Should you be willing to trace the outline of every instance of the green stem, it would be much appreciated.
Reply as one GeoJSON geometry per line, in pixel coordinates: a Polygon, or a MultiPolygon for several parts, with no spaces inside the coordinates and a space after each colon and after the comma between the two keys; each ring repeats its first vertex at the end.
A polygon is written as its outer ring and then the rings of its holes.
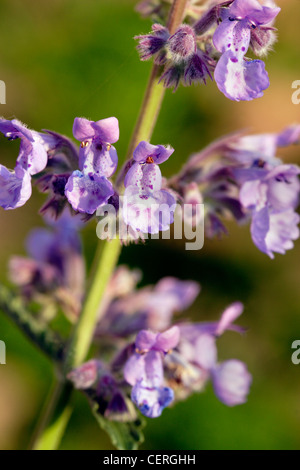
{"type": "Polygon", "coordinates": [[[64,378],[69,370],[78,366],[84,361],[87,355],[91,344],[96,323],[99,319],[98,313],[101,300],[118,260],[121,249],[121,245],[118,238],[109,242],[99,243],[95,261],[95,269],[93,273],[93,279],[81,314],[78,322],[76,325],[67,351],[63,374],[63,379],[55,386],[48,399],[43,411],[37,427],[31,448],[35,450],[53,450],[57,449],[63,436],[70,417],[72,412],[72,406],[70,403],[72,395],[72,388],[70,383],[64,378]]]}
{"type": "Polygon", "coordinates": [[[97,256],[98,260],[95,270],[92,283],[84,306],[78,322],[74,331],[67,354],[65,366],[66,372],[75,367],[79,366],[85,359],[92,341],[96,323],[100,320],[98,315],[100,303],[108,283],[118,261],[121,250],[121,241],[117,238],[109,242],[104,242],[103,250],[98,250],[97,256]]]}
{"type": "MultiPolygon", "coordinates": [[[[85,359],[91,344],[100,306],[101,300],[114,269],[117,263],[121,248],[120,241],[117,239],[110,242],[106,242],[100,259],[96,266],[91,285],[87,298],[78,322],[75,328],[66,357],[64,373],[81,364],[85,359]]],[[[57,449],[65,430],[72,411],[70,403],[71,396],[70,385],[66,381],[57,386],[47,405],[41,420],[42,425],[33,446],[34,449],[51,450],[57,449]],[[43,429],[54,409],[54,418],[43,432],[43,429]]],[[[133,150],[140,140],[150,140],[159,114],[165,91],[162,85],[157,83],[161,67],[154,65],[152,69],[142,105],[129,147],[128,154],[130,159],[133,150]]],[[[172,35],[183,20],[185,8],[188,0],[174,0],[171,9],[167,26],[172,35]]]]}

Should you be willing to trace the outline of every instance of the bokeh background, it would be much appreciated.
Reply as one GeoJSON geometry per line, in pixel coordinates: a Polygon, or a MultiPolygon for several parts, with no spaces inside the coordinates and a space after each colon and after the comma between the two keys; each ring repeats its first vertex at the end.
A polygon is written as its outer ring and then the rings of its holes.
{"type": "MultiPolygon", "coordinates": [[[[221,240],[207,241],[200,252],[186,252],[181,242],[151,241],[144,246],[133,246],[123,249],[120,262],[143,269],[143,284],[154,283],[166,274],[199,281],[203,287],[200,296],[186,315],[199,320],[212,320],[218,317],[224,307],[232,301],[242,300],[246,307],[240,323],[250,328],[244,337],[228,332],[219,342],[219,359],[236,357],[247,362],[254,379],[248,403],[231,409],[216,400],[210,385],[202,394],[198,394],[164,412],[161,418],[147,421],[145,449],[300,449],[300,366],[291,364],[292,341],[300,338],[300,242],[284,256],[278,255],[273,261],[256,249],[251,240],[248,227],[228,224],[229,236],[221,240]]],[[[94,120],[114,115],[119,118],[121,134],[117,147],[119,158],[123,160],[140,105],[151,64],[139,61],[132,36],[150,31],[150,21],[141,19],[134,11],[135,0],[2,0],[0,4],[0,79],[5,81],[7,88],[7,105],[1,105],[0,113],[6,118],[16,117],[35,129],[52,129],[70,136],[74,116],[84,116],[94,120]]],[[[272,83],[263,98],[249,103],[229,102],[212,82],[205,86],[181,88],[174,94],[168,90],[153,138],[152,143],[170,143],[176,150],[174,156],[164,164],[164,175],[172,175],[189,155],[222,135],[244,127],[253,132],[278,131],[290,123],[300,121],[300,105],[292,105],[292,81],[300,79],[299,56],[300,32],[300,0],[277,0],[282,9],[276,25],[279,29],[278,42],[267,58],[267,68],[272,83]]],[[[0,339],[7,343],[7,365],[0,365],[0,449],[25,449],[53,379],[52,366],[0,312],[0,339]]],[[[36,193],[23,208],[13,211],[0,211],[0,281],[6,282],[8,260],[12,254],[24,254],[24,241],[31,227],[44,224],[37,212],[44,198],[36,193]]],[[[97,426],[84,399],[78,393],[75,410],[61,445],[61,449],[113,449],[109,439],[97,426]]],[[[0,138],[0,162],[13,167],[17,146],[0,138]]],[[[95,224],[91,223],[84,231],[84,244],[88,262],[92,260],[96,244],[95,224]]],[[[281,158],[300,163],[300,147],[294,147],[280,152],[281,158]]]]}

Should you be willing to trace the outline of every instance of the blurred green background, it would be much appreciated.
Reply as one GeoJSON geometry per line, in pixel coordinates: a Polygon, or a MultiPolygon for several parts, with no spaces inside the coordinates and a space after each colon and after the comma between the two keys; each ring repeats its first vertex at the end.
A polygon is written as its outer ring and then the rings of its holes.
{"type": "MultiPolygon", "coordinates": [[[[231,409],[217,401],[211,388],[165,411],[160,419],[147,420],[143,449],[300,449],[300,367],[291,363],[291,341],[300,338],[300,299],[299,276],[300,243],[284,256],[278,255],[273,261],[258,251],[250,239],[249,228],[229,224],[230,235],[222,240],[206,241],[203,249],[198,252],[186,252],[182,242],[150,241],[144,246],[131,246],[122,250],[121,261],[144,271],[143,283],[154,283],[166,274],[196,280],[202,284],[202,293],[186,315],[200,321],[216,319],[227,304],[236,300],[244,301],[246,308],[240,323],[250,328],[244,337],[229,332],[219,340],[219,359],[236,358],[246,361],[254,379],[248,403],[231,409]]],[[[151,64],[139,62],[133,35],[150,31],[150,21],[142,20],[134,10],[135,0],[2,0],[0,4],[0,79],[5,81],[7,88],[7,105],[0,105],[4,118],[16,117],[35,130],[46,128],[71,136],[74,116],[83,116],[95,120],[115,115],[119,119],[121,134],[117,147],[119,158],[123,160],[140,105],[151,64]]],[[[176,149],[175,155],[162,167],[166,176],[173,174],[191,153],[200,149],[223,134],[242,128],[255,132],[278,131],[289,124],[300,120],[300,106],[291,104],[292,82],[299,79],[300,9],[299,0],[283,0],[277,2],[282,9],[277,22],[279,41],[266,60],[271,83],[263,98],[249,103],[229,102],[212,82],[205,86],[181,88],[174,94],[168,90],[152,142],[170,144],[176,149]]],[[[7,365],[0,365],[0,449],[26,448],[53,378],[51,363],[34,348],[4,316],[0,313],[0,339],[7,343],[7,365]]],[[[37,212],[44,198],[36,193],[25,206],[15,211],[1,211],[0,280],[6,282],[7,264],[11,254],[24,254],[24,239],[33,226],[43,225],[37,212]]],[[[109,439],[98,428],[84,399],[78,393],[74,413],[61,445],[62,449],[112,449],[109,439]]],[[[13,167],[18,147],[0,138],[1,163],[13,167]]],[[[92,259],[96,243],[95,226],[93,222],[84,232],[84,242],[88,260],[92,259]]],[[[294,147],[281,152],[282,158],[300,163],[300,148],[294,147]]]]}

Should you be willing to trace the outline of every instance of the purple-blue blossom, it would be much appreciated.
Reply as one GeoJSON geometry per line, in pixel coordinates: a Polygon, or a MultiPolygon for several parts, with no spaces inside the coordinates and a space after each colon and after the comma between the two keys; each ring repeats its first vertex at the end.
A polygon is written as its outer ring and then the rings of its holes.
{"type": "Polygon", "coordinates": [[[259,168],[254,171],[250,169],[248,173],[249,181],[246,180],[247,176],[246,170],[241,173],[244,180],[240,192],[240,200],[244,207],[252,212],[251,236],[256,246],[263,252],[273,258],[275,252],[284,254],[286,250],[293,248],[293,241],[299,237],[299,230],[297,226],[300,220],[299,215],[294,211],[299,202],[300,183],[298,176],[300,172],[300,168],[295,165],[291,165],[281,164],[268,171],[263,168],[259,168]]]}
{"type": "MultiPolygon", "coordinates": [[[[243,305],[239,302],[235,302],[226,309],[221,316],[219,322],[190,324],[188,323],[179,325],[180,331],[180,341],[178,347],[179,356],[175,356],[175,360],[179,362],[180,357],[188,372],[190,364],[190,375],[182,373],[182,377],[183,381],[182,386],[186,388],[186,394],[191,386],[190,391],[200,391],[208,379],[211,378],[215,393],[219,400],[228,406],[232,406],[245,403],[249,390],[251,384],[252,378],[245,364],[237,360],[229,360],[218,364],[217,355],[216,339],[228,329],[243,333],[243,328],[232,324],[241,314],[243,310],[243,305]]],[[[169,367],[172,366],[172,356],[169,362],[169,367]]]]}
{"type": "Polygon", "coordinates": [[[174,151],[172,147],[165,147],[161,145],[153,145],[145,141],[141,141],[133,152],[133,158],[134,162],[126,175],[124,180],[125,190],[124,194],[123,215],[125,223],[135,230],[147,233],[157,233],[160,231],[168,230],[170,225],[173,221],[176,201],[172,194],[166,190],[162,189],[162,177],[160,169],[158,165],[167,160],[174,151]]]}
{"type": "Polygon", "coordinates": [[[8,120],[0,118],[0,132],[10,140],[20,139],[20,143],[19,154],[17,158],[14,171],[9,170],[4,166],[0,164],[0,206],[7,210],[17,208],[25,204],[30,197],[32,192],[31,183],[31,175],[34,175],[44,170],[47,164],[48,156],[47,152],[53,142],[53,138],[49,135],[43,134],[29,129],[22,123],[16,119],[8,120]]]}
{"type": "Polygon", "coordinates": [[[133,386],[131,396],[132,400],[145,416],[153,418],[160,416],[164,408],[170,404],[173,400],[174,394],[172,389],[164,385],[163,372],[163,360],[165,355],[172,349],[177,346],[179,339],[179,328],[174,326],[163,333],[154,333],[148,330],[142,330],[137,336],[135,343],[135,353],[127,361],[124,368],[124,376],[127,382],[133,386]]]}
{"type": "Polygon", "coordinates": [[[113,175],[117,167],[118,159],[116,149],[111,145],[119,139],[119,129],[118,120],[114,117],[93,122],[83,118],[75,118],[73,128],[73,134],[75,138],[81,142],[79,153],[79,170],[75,170],[69,178],[65,187],[65,194],[73,209],[82,213],[93,214],[99,206],[107,202],[114,193],[113,184],[107,179],[113,175]]]}
{"type": "MultiPolygon", "coordinates": [[[[271,24],[280,11],[279,7],[267,7],[263,6],[256,0],[235,0],[228,9],[223,9],[221,14],[222,22],[217,28],[213,37],[213,42],[216,49],[222,54],[215,69],[214,77],[218,87],[227,98],[237,101],[244,100],[248,101],[262,96],[264,91],[269,85],[269,80],[268,75],[265,69],[265,64],[260,60],[247,60],[245,57],[249,47],[251,39],[251,32],[271,24]]],[[[259,40],[257,35],[256,42],[259,40]]]]}

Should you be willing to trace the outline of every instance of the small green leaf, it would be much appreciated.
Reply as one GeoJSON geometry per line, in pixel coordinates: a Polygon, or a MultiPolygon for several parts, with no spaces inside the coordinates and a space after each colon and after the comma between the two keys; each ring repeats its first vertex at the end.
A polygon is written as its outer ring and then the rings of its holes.
{"type": "Polygon", "coordinates": [[[144,440],[144,436],[142,430],[145,426],[145,422],[140,416],[134,421],[125,423],[123,422],[112,421],[105,418],[98,411],[98,404],[94,404],[92,408],[92,412],[101,428],[109,435],[113,444],[117,449],[122,450],[137,450],[139,446],[144,440]]]}

